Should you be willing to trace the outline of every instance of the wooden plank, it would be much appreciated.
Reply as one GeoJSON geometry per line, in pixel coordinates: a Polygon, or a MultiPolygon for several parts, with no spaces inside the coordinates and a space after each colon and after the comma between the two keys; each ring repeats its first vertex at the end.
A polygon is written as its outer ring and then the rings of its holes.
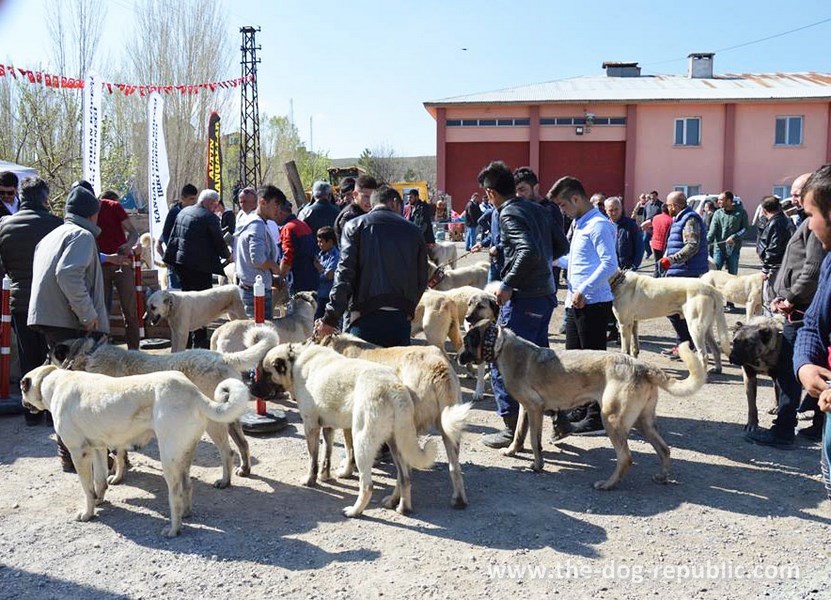
{"type": "Polygon", "coordinates": [[[295,203],[298,212],[306,203],[305,193],[303,189],[303,185],[298,172],[296,165],[294,161],[289,161],[283,164],[284,166],[295,203]]]}

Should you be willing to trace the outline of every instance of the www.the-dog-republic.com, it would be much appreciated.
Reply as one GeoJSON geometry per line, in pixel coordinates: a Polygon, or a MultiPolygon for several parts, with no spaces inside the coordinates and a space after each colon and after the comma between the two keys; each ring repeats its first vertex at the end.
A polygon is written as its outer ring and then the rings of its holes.
{"type": "Polygon", "coordinates": [[[561,580],[594,579],[598,578],[639,583],[649,580],[663,581],[682,580],[796,580],[800,578],[800,568],[795,565],[740,564],[729,561],[706,561],[701,563],[648,565],[617,562],[613,560],[588,563],[569,560],[551,565],[541,565],[513,563],[491,564],[487,565],[488,577],[492,579],[521,580],[561,580]]]}

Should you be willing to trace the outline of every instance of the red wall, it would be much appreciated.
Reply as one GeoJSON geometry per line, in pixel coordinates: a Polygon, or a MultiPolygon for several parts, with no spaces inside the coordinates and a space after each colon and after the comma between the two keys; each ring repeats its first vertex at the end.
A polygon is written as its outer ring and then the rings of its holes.
{"type": "Polygon", "coordinates": [[[544,195],[558,178],[569,174],[580,179],[589,195],[600,191],[609,196],[616,195],[623,195],[625,178],[625,142],[594,142],[542,142],[540,150],[540,193],[544,195]]]}
{"type": "Polygon", "coordinates": [[[461,212],[473,192],[479,191],[477,176],[481,169],[493,160],[502,160],[512,169],[529,164],[529,146],[527,142],[455,142],[446,144],[446,191],[453,197],[453,210],[461,212]]]}

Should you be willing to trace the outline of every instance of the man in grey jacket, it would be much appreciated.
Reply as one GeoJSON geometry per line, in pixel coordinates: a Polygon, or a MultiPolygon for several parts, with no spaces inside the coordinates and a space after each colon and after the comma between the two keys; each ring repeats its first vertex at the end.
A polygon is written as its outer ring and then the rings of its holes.
{"type": "MultiPolygon", "coordinates": [[[[28,314],[28,325],[43,334],[50,352],[62,341],[87,335],[109,333],[109,325],[105,302],[102,271],[96,240],[100,232],[97,222],[99,203],[95,195],[82,185],[77,185],[70,190],[66,202],[64,223],[46,235],[37,246],[34,253],[31,297],[28,314]]],[[[59,455],[65,472],[74,470],[69,452],[58,438],[59,455]]]]}

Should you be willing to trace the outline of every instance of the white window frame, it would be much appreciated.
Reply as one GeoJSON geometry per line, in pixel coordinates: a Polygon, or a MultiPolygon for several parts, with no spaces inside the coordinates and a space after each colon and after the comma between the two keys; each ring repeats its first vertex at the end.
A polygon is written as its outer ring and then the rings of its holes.
{"type": "Polygon", "coordinates": [[[701,194],[701,184],[678,184],[673,186],[673,191],[681,191],[688,198],[692,196],[701,194]]]}
{"type": "Polygon", "coordinates": [[[780,115],[775,118],[774,137],[774,146],[781,147],[794,147],[803,145],[804,133],[804,115],[780,115]],[[799,123],[799,140],[795,143],[791,143],[788,141],[790,136],[791,124],[791,119],[798,119],[799,123]],[[785,124],[784,139],[781,143],[777,141],[776,136],[777,127],[780,120],[784,120],[785,124]]]}
{"type": "Polygon", "coordinates": [[[773,195],[778,197],[782,200],[790,198],[791,194],[791,185],[773,185],[773,195]]]}
{"type": "Polygon", "coordinates": [[[673,145],[676,147],[700,147],[702,138],[702,117],[683,117],[674,119],[673,134],[673,145]],[[698,123],[698,139],[696,143],[688,143],[688,122],[695,119],[698,123]],[[679,143],[676,137],[676,133],[679,121],[683,123],[682,130],[682,141],[679,143]]]}

